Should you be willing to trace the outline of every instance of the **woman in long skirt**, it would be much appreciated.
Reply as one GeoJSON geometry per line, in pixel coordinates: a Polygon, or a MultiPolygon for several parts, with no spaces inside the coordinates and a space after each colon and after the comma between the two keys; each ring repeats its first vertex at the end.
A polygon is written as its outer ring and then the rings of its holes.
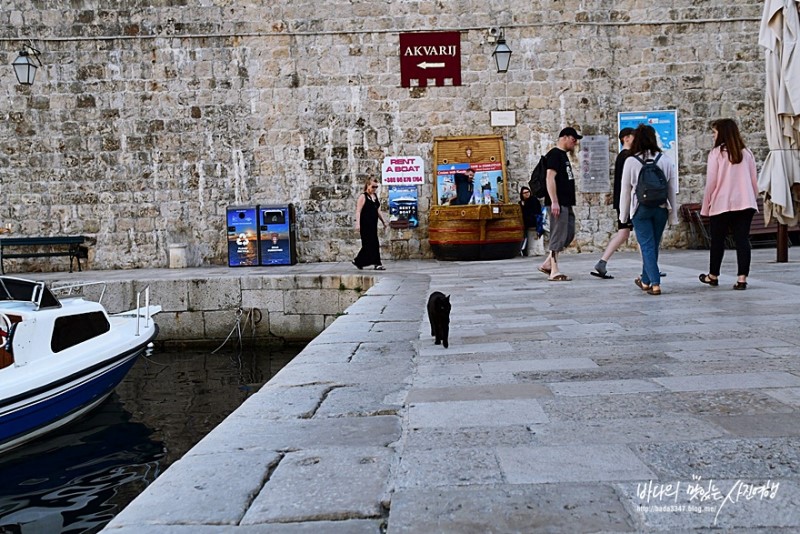
{"type": "Polygon", "coordinates": [[[365,183],[363,193],[358,197],[356,209],[356,228],[360,233],[362,247],[358,254],[352,262],[358,269],[363,269],[363,267],[373,265],[375,270],[385,270],[381,262],[377,229],[378,219],[382,222],[385,229],[387,224],[380,210],[380,202],[376,193],[379,184],[375,178],[369,178],[365,183]]]}

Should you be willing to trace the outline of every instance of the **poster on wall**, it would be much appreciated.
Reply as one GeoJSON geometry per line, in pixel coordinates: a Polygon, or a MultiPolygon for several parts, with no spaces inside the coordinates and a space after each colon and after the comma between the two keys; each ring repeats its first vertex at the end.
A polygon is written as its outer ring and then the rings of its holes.
{"type": "MultiPolygon", "coordinates": [[[[675,164],[677,173],[679,161],[677,133],[678,129],[677,122],[677,110],[658,110],[656,111],[622,112],[618,113],[618,131],[626,127],[635,128],[640,124],[648,124],[654,128],[656,132],[659,145],[665,153],[675,164]]],[[[622,150],[620,145],[617,150],[622,150]]]]}
{"type": "Polygon", "coordinates": [[[580,191],[588,193],[608,193],[611,189],[611,183],[609,169],[609,140],[607,136],[595,136],[585,135],[581,141],[580,145],[581,159],[581,178],[580,191]]]}
{"type": "Polygon", "coordinates": [[[417,228],[419,223],[418,214],[418,193],[417,186],[406,186],[390,185],[388,189],[389,221],[390,228],[398,229],[413,228],[417,228]]]}
{"type": "Polygon", "coordinates": [[[502,163],[498,162],[487,162],[483,163],[451,163],[438,165],[436,179],[436,191],[439,205],[446,206],[505,203],[502,163]]]}
{"type": "Polygon", "coordinates": [[[397,157],[388,157],[384,158],[382,166],[382,178],[381,182],[385,185],[421,185],[425,183],[425,168],[423,158],[415,156],[401,156],[397,157]]]}

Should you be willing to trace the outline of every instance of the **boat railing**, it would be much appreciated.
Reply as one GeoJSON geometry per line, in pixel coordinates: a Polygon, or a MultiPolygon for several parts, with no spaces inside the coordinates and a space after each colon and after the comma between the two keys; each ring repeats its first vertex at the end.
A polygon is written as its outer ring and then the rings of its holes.
{"type": "Polygon", "coordinates": [[[50,286],[50,290],[53,292],[59,291],[65,297],[82,295],[84,288],[91,286],[101,286],[100,294],[96,301],[101,304],[107,287],[107,282],[103,281],[92,281],[90,282],[79,282],[59,284],[55,283],[50,286]]]}
{"type": "Polygon", "coordinates": [[[150,287],[148,284],[144,290],[137,292],[136,302],[137,314],[136,336],[140,336],[140,321],[142,317],[141,311],[141,301],[142,293],[144,293],[144,300],[145,314],[144,312],[145,323],[144,328],[148,329],[151,318],[150,299],[150,287]]]}

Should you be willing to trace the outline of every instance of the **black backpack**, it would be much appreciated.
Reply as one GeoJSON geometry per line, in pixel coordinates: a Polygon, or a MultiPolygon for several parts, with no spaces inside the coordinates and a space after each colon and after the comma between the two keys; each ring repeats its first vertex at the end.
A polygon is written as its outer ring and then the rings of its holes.
{"type": "Polygon", "coordinates": [[[538,163],[533,170],[528,184],[533,196],[541,199],[547,195],[546,180],[547,170],[546,157],[542,155],[538,163]]]}
{"type": "Polygon", "coordinates": [[[639,204],[650,207],[658,207],[667,201],[668,195],[668,181],[662,169],[656,165],[662,154],[660,152],[655,159],[651,159],[643,160],[637,156],[633,156],[643,165],[639,173],[636,189],[636,194],[639,204]]]}

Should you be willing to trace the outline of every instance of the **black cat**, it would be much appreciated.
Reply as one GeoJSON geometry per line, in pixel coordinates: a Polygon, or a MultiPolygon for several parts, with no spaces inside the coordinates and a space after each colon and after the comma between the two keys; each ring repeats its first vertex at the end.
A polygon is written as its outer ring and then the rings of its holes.
{"type": "Polygon", "coordinates": [[[431,326],[431,335],[435,337],[435,345],[443,344],[444,348],[448,348],[449,344],[448,339],[449,333],[450,311],[451,311],[450,296],[445,296],[442,292],[436,291],[431,294],[428,300],[427,306],[427,310],[431,326]]]}

